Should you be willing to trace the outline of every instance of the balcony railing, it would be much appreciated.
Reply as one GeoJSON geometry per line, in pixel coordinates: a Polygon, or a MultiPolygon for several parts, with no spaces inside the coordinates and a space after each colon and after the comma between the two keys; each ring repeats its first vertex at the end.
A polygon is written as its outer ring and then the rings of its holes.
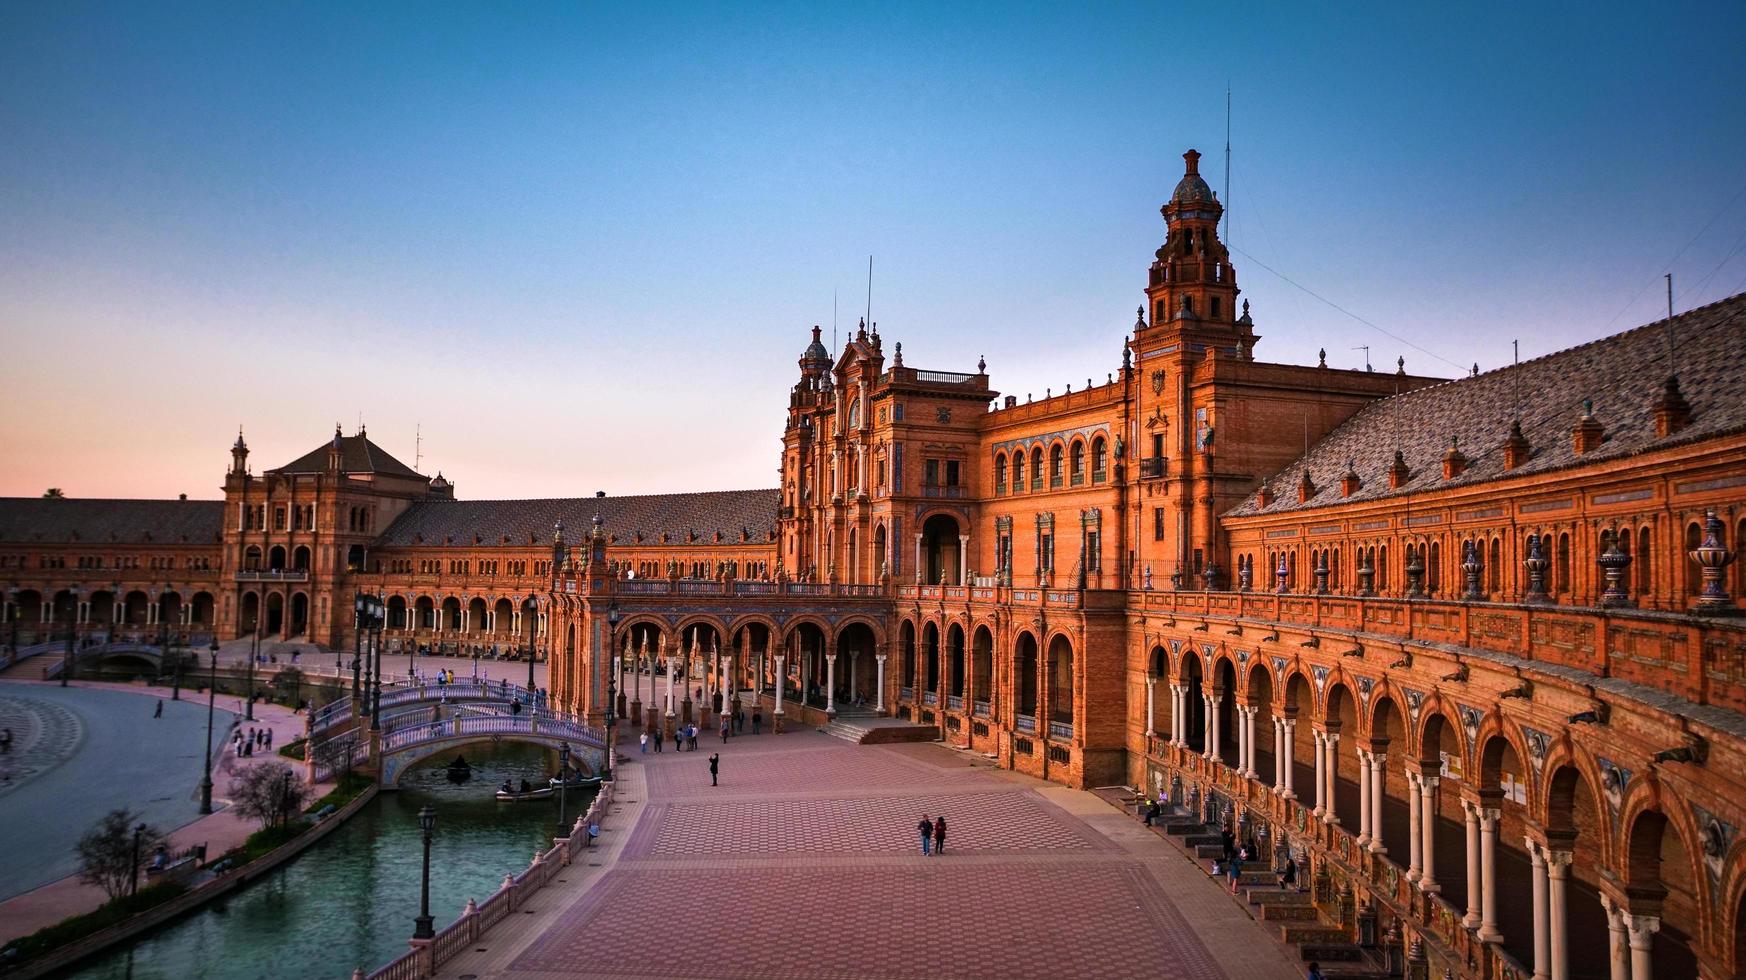
{"type": "Polygon", "coordinates": [[[948,695],[947,700],[947,706],[949,710],[956,711],[962,711],[964,707],[964,697],[957,695],[948,695]]]}
{"type": "Polygon", "coordinates": [[[923,485],[923,496],[928,498],[961,499],[965,494],[965,487],[960,485],[956,486],[945,486],[923,485]]]}
{"type": "Polygon", "coordinates": [[[239,582],[305,582],[309,580],[309,572],[305,569],[246,569],[235,572],[235,580],[239,582]]]}
{"type": "Polygon", "coordinates": [[[1103,469],[1097,469],[1092,472],[1092,482],[1095,484],[1101,484],[1107,481],[1107,471],[1103,469]]]}
{"type": "Polygon", "coordinates": [[[938,702],[938,694],[934,690],[924,691],[922,697],[922,703],[926,706],[937,706],[938,702]]]}
{"type": "Polygon", "coordinates": [[[973,702],[973,712],[974,716],[982,718],[989,718],[991,715],[991,702],[984,700],[977,700],[973,702]]]}
{"type": "Polygon", "coordinates": [[[1140,460],[1140,475],[1142,479],[1160,479],[1167,476],[1167,458],[1161,457],[1155,457],[1140,460]]]}
{"type": "Polygon", "coordinates": [[[1037,721],[1034,715],[1019,714],[1015,716],[1015,726],[1018,731],[1030,733],[1034,733],[1037,729],[1037,721]]]}
{"type": "Polygon", "coordinates": [[[1064,722],[1050,721],[1048,728],[1049,737],[1054,740],[1071,741],[1074,733],[1074,725],[1070,722],[1064,722]]]}
{"type": "Polygon", "coordinates": [[[900,686],[899,691],[899,701],[912,701],[914,698],[914,692],[913,688],[905,686],[900,686]]]}
{"type": "Polygon", "coordinates": [[[965,373],[939,371],[917,370],[915,374],[916,381],[924,383],[949,384],[960,384],[968,382],[979,376],[965,373]]]}

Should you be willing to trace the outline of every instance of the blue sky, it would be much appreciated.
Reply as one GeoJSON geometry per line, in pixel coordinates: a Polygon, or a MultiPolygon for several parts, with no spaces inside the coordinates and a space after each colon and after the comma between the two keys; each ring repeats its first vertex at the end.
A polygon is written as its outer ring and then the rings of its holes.
{"type": "Polygon", "coordinates": [[[1163,226],[1158,214],[1192,145],[1222,187],[1226,84],[1234,91],[1231,243],[1268,360],[1360,366],[1366,343],[1375,363],[1434,374],[1507,363],[1512,338],[1529,357],[1660,317],[1670,267],[1681,310],[1746,288],[1746,5],[1473,5],[1428,12],[1415,5],[710,5],[100,5],[59,3],[0,6],[0,341],[11,356],[11,423],[0,430],[0,493],[214,497],[239,422],[261,468],[290,460],[362,415],[375,439],[411,463],[420,426],[424,469],[445,471],[464,496],[537,496],[773,485],[785,397],[811,324],[830,326],[835,292],[845,335],[865,308],[867,255],[876,254],[873,317],[915,366],[965,370],[986,354],[995,388],[1024,397],[1113,371],[1163,226]],[[1263,265],[1409,342],[1391,338],[1311,297],[1263,265]]]}

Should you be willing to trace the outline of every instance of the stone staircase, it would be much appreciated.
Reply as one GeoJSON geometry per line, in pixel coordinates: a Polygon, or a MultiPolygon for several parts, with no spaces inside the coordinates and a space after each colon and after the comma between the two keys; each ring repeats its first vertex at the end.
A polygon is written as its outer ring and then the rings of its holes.
{"type": "Polygon", "coordinates": [[[899,719],[881,717],[869,710],[861,710],[839,713],[836,719],[818,730],[826,734],[859,744],[881,744],[901,742],[930,742],[941,738],[937,726],[916,724],[899,719]]]}

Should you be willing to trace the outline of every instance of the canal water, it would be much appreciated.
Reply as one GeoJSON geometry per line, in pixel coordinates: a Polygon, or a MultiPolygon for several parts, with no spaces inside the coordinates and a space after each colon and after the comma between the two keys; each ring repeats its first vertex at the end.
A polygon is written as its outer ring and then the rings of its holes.
{"type": "MultiPolygon", "coordinates": [[[[450,784],[441,768],[449,755],[405,774],[399,793],[383,793],[322,841],[259,880],[154,933],[88,962],[71,975],[92,980],[346,980],[359,965],[367,972],[405,952],[418,909],[422,850],[417,813],[427,803],[439,811],[432,847],[431,909],[438,930],[457,917],[469,896],[482,902],[500,885],[503,873],[523,871],[536,851],[548,848],[556,825],[556,801],[497,803],[492,794],[504,779],[539,781],[556,768],[555,760],[538,747],[506,744],[465,751],[475,770],[469,782],[450,784]]],[[[592,790],[567,793],[568,820],[587,809],[592,790]]]]}

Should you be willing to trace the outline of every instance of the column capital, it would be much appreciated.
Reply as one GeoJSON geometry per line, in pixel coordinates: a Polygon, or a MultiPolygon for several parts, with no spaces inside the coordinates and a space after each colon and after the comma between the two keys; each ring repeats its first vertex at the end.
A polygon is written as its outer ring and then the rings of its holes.
{"type": "Polygon", "coordinates": [[[1549,872],[1553,878],[1564,878],[1573,862],[1573,851],[1553,849],[1546,846],[1543,851],[1549,872]]]}
{"type": "Polygon", "coordinates": [[[889,654],[880,653],[875,655],[878,662],[882,665],[887,659],[889,654]]]}
{"type": "Polygon", "coordinates": [[[1542,868],[1546,864],[1544,846],[1532,836],[1526,836],[1524,840],[1525,848],[1530,858],[1531,864],[1535,869],[1542,868]]]}
{"type": "Polygon", "coordinates": [[[1501,809],[1490,807],[1480,807],[1479,812],[1482,828],[1489,832],[1495,830],[1501,819],[1501,809]]]}
{"type": "Polygon", "coordinates": [[[1659,930],[1660,920],[1659,916],[1645,915],[1629,915],[1627,923],[1631,948],[1646,950],[1651,948],[1651,936],[1659,930]]]}

